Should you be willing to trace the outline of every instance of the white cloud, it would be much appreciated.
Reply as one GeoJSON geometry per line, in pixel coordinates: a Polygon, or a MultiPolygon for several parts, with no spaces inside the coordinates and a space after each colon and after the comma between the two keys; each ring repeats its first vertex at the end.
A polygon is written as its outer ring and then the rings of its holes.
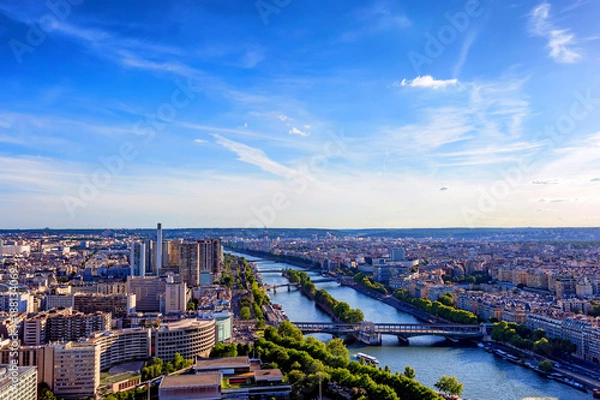
{"type": "Polygon", "coordinates": [[[203,139],[195,139],[194,142],[200,144],[207,143],[207,141],[203,139]]]}
{"type": "Polygon", "coordinates": [[[216,139],[216,143],[220,145],[234,153],[238,156],[238,160],[254,165],[266,172],[274,174],[283,177],[288,177],[293,176],[296,172],[295,170],[287,167],[271,159],[260,149],[251,147],[239,142],[236,142],[214,133],[213,137],[216,139]]]}
{"type": "Polygon", "coordinates": [[[277,118],[284,122],[287,120],[288,120],[289,117],[285,115],[279,115],[277,118]]]}
{"type": "Polygon", "coordinates": [[[575,46],[577,42],[574,34],[570,33],[568,29],[557,29],[550,20],[550,4],[544,2],[533,9],[530,14],[530,31],[537,36],[544,37],[548,40],[549,56],[559,63],[574,63],[581,58],[580,50],[575,46]]]}
{"type": "Polygon", "coordinates": [[[293,128],[288,132],[290,134],[302,136],[304,137],[309,136],[309,133],[301,130],[295,127],[291,127],[293,128]]]}
{"type": "Polygon", "coordinates": [[[396,82],[393,83],[392,86],[413,87],[428,88],[437,89],[455,85],[458,83],[458,79],[438,80],[434,79],[431,75],[425,75],[423,76],[419,76],[411,80],[403,79],[400,83],[396,82]]]}

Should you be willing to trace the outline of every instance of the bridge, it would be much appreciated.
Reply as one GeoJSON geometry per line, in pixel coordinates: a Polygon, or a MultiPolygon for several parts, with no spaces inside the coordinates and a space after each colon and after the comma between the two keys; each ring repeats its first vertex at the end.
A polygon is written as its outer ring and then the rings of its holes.
{"type": "Polygon", "coordinates": [[[280,269],[270,269],[256,270],[257,272],[262,274],[263,273],[282,273],[287,270],[282,268],[280,269]]]}
{"type": "Polygon", "coordinates": [[[272,289],[275,293],[277,292],[277,288],[283,287],[287,287],[288,291],[292,291],[293,288],[298,289],[299,284],[297,283],[282,283],[278,284],[272,285],[267,284],[263,284],[263,288],[264,287],[266,291],[268,291],[272,289]]]}
{"type": "Polygon", "coordinates": [[[393,323],[375,323],[371,322],[353,323],[317,322],[294,322],[292,323],[304,333],[328,333],[336,336],[349,334],[355,336],[361,341],[367,344],[381,344],[381,335],[395,335],[401,340],[405,341],[410,337],[430,335],[441,336],[451,340],[470,339],[475,339],[483,337],[486,332],[486,325],[446,324],[423,324],[393,323]]]}

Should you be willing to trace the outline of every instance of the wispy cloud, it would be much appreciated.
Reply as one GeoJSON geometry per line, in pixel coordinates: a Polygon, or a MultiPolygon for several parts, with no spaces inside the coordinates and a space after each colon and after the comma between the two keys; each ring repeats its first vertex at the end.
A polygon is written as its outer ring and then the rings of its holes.
{"type": "Polygon", "coordinates": [[[549,56],[559,63],[576,63],[581,57],[580,51],[577,47],[577,41],[574,34],[571,33],[569,29],[558,29],[551,21],[550,15],[551,5],[544,2],[534,8],[530,14],[530,31],[537,36],[544,37],[548,40],[549,56]]]}
{"type": "Polygon", "coordinates": [[[465,140],[473,136],[468,134],[473,131],[473,126],[470,124],[468,116],[462,109],[446,107],[448,108],[433,109],[427,110],[424,116],[424,121],[418,123],[405,125],[399,128],[385,128],[383,132],[386,142],[397,143],[399,147],[398,150],[403,152],[416,150],[423,151],[431,150],[447,144],[465,140]]]}
{"type": "Polygon", "coordinates": [[[288,178],[297,173],[294,169],[285,166],[269,158],[263,150],[249,146],[245,144],[228,139],[218,134],[213,135],[217,143],[238,156],[238,160],[257,166],[264,171],[281,177],[288,178]]]}
{"type": "Polygon", "coordinates": [[[288,133],[293,135],[304,136],[304,137],[309,136],[309,133],[301,130],[295,127],[292,127],[292,128],[288,133]]]}
{"type": "Polygon", "coordinates": [[[453,71],[453,76],[458,77],[467,58],[469,52],[477,37],[478,33],[474,28],[468,31],[467,35],[462,43],[458,61],[455,65],[453,71]]]}
{"type": "Polygon", "coordinates": [[[458,83],[458,79],[453,79],[441,80],[433,78],[431,75],[425,75],[423,76],[419,76],[411,80],[403,79],[402,81],[393,83],[392,86],[397,87],[431,88],[436,89],[444,88],[448,86],[453,86],[458,83]]]}

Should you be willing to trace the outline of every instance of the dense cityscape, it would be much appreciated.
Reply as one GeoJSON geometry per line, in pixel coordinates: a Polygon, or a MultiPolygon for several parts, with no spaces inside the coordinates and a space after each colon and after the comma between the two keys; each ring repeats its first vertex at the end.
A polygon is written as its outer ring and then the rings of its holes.
{"type": "MultiPolygon", "coordinates": [[[[366,383],[343,380],[326,364],[314,371],[287,364],[266,349],[288,339],[319,341],[305,333],[330,334],[326,348],[348,361],[377,371],[378,359],[364,352],[350,353],[341,340],[379,346],[384,336],[396,336],[399,351],[417,336],[445,338],[445,347],[479,343],[479,351],[485,350],[581,392],[600,386],[600,241],[598,229],[467,231],[430,230],[416,234],[409,230],[240,230],[163,230],[159,223],[156,230],[71,230],[5,231],[0,234],[1,362],[6,365],[0,385],[0,397],[9,399],[64,398],[132,399],[136,398],[193,399],[243,397],[305,398],[315,394],[314,375],[319,378],[321,395],[330,398],[360,398],[366,383]],[[320,282],[329,282],[356,290],[417,318],[418,324],[386,324],[366,319],[359,306],[355,310],[315,286],[320,282]],[[329,314],[331,323],[288,322],[287,310],[268,296],[295,288],[329,314]],[[274,272],[285,277],[287,284],[270,285],[262,277],[274,272]],[[263,264],[240,258],[242,253],[251,260],[258,255],[269,262],[263,264]],[[277,272],[268,270],[269,265],[288,265],[277,272]]],[[[428,389],[417,382],[409,365],[402,375],[417,386],[391,389],[384,398],[435,398],[470,391],[454,377],[446,377],[444,366],[430,367],[450,381],[428,389]]]]}

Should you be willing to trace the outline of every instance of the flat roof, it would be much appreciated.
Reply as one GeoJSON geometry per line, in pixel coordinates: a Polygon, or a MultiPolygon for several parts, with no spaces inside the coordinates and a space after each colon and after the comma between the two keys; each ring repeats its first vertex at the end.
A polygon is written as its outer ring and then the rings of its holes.
{"type": "Polygon", "coordinates": [[[195,365],[195,369],[220,369],[248,367],[250,366],[250,361],[248,356],[237,356],[235,357],[226,357],[203,359],[197,359],[195,365]]]}
{"type": "Polygon", "coordinates": [[[178,388],[201,387],[216,386],[221,385],[221,373],[214,371],[216,372],[206,372],[201,374],[191,375],[167,376],[163,377],[161,382],[158,388],[178,388]]]}
{"type": "Polygon", "coordinates": [[[281,381],[283,377],[281,371],[278,369],[265,369],[263,370],[255,370],[254,373],[255,379],[256,381],[267,380],[272,380],[281,381]]]}

